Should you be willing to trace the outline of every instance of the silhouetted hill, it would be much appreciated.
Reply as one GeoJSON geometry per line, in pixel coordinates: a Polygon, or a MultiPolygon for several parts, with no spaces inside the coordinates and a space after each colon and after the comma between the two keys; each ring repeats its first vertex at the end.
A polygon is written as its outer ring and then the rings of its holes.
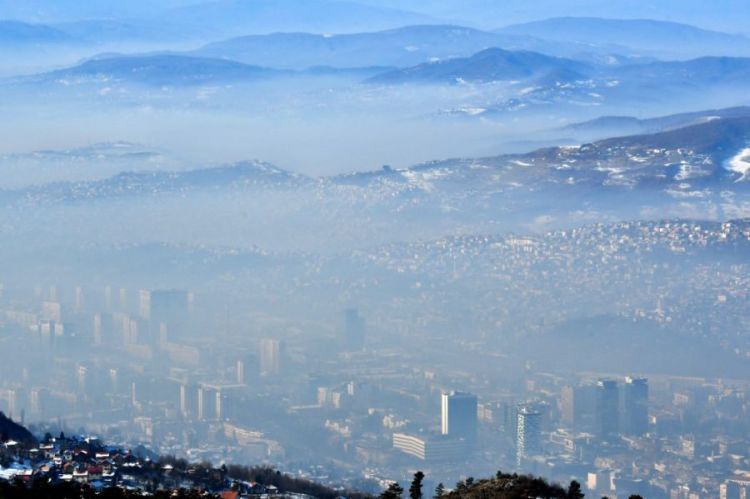
{"type": "Polygon", "coordinates": [[[677,114],[660,117],[641,119],[630,116],[604,116],[591,120],[566,126],[567,130],[604,133],[616,133],[622,135],[633,135],[649,133],[656,133],[673,129],[705,123],[720,118],[745,117],[750,115],[750,107],[734,107],[729,108],[677,114]]]}
{"type": "Polygon", "coordinates": [[[644,83],[666,85],[690,85],[694,87],[709,84],[729,85],[734,84],[746,84],[750,76],[750,58],[734,57],[701,57],[701,58],[685,61],[655,62],[621,67],[613,71],[612,75],[634,83],[644,83]]]}
{"type": "Polygon", "coordinates": [[[284,73],[275,70],[242,64],[237,62],[217,59],[176,55],[146,55],[142,56],[110,56],[92,59],[74,67],[48,73],[29,78],[33,81],[81,80],[94,79],[98,81],[124,81],[147,85],[197,85],[211,83],[254,80],[278,76],[284,73]]]}
{"type": "Polygon", "coordinates": [[[455,489],[441,497],[452,499],[484,499],[488,498],[501,499],[544,498],[549,499],[560,499],[575,498],[559,485],[549,483],[543,479],[529,475],[506,474],[498,473],[495,478],[478,480],[468,479],[458,483],[455,489]]]}
{"type": "Polygon", "coordinates": [[[28,192],[33,197],[40,195],[46,199],[69,200],[78,200],[146,195],[159,195],[178,192],[185,193],[203,190],[223,190],[255,188],[287,188],[308,182],[309,178],[294,174],[265,163],[255,162],[242,162],[223,166],[181,171],[158,171],[122,172],[112,177],[100,180],[75,182],[62,182],[36,187],[31,187],[28,192]]]}
{"type": "Polygon", "coordinates": [[[73,42],[75,40],[63,31],[44,25],[24,23],[25,22],[3,20],[5,21],[0,21],[0,47],[25,47],[56,44],[73,42]]]}
{"type": "Polygon", "coordinates": [[[0,442],[6,442],[10,440],[22,443],[32,444],[37,441],[30,431],[21,425],[16,423],[5,415],[4,413],[0,412],[0,442]]]}

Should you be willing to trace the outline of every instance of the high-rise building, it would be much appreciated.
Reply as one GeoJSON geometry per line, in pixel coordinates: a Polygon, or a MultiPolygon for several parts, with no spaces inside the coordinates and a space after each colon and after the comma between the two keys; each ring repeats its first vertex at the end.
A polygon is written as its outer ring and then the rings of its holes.
{"type": "Polygon", "coordinates": [[[516,449],[517,465],[520,467],[524,459],[541,454],[541,426],[542,414],[534,410],[530,407],[522,406],[517,411],[516,449]]]}
{"type": "Polygon", "coordinates": [[[462,438],[470,442],[474,442],[477,437],[478,420],[477,409],[478,404],[477,397],[472,394],[453,391],[448,393],[443,393],[441,397],[441,433],[450,437],[457,438],[462,438]]]}
{"type": "Polygon", "coordinates": [[[110,368],[109,371],[109,385],[110,383],[109,389],[112,394],[115,394],[119,392],[119,372],[117,368],[110,368]]]}
{"type": "Polygon", "coordinates": [[[47,301],[43,303],[41,316],[43,320],[49,321],[53,321],[58,323],[62,321],[62,308],[60,302],[51,301],[47,301]]]}
{"type": "Polygon", "coordinates": [[[750,497],[750,475],[739,475],[726,481],[720,485],[720,493],[719,495],[720,499],[745,499],[750,497]]]}
{"type": "Polygon", "coordinates": [[[621,426],[624,433],[632,435],[643,435],[648,432],[648,401],[649,395],[648,380],[644,378],[639,378],[627,377],[623,389],[622,402],[622,411],[621,426]]]}
{"type": "Polygon", "coordinates": [[[501,402],[501,429],[503,434],[508,438],[515,440],[517,432],[517,411],[518,409],[516,403],[510,401],[501,402]]]}
{"type": "Polygon", "coordinates": [[[76,285],[75,290],[75,312],[82,312],[84,305],[84,296],[82,287],[76,285]]]}
{"type": "Polygon", "coordinates": [[[132,383],[131,381],[130,392],[130,399],[131,405],[135,408],[139,407],[138,395],[136,382],[134,380],[132,383]]]}
{"type": "Polygon", "coordinates": [[[215,419],[220,420],[224,417],[223,409],[223,398],[221,390],[215,390],[214,395],[214,415],[215,419]]]}
{"type": "Polygon", "coordinates": [[[348,350],[354,351],[363,349],[365,344],[365,321],[360,315],[358,310],[354,308],[350,308],[345,311],[344,317],[343,334],[342,343],[344,348],[348,350]]]}
{"type": "Polygon", "coordinates": [[[142,319],[150,320],[151,316],[151,291],[145,290],[139,290],[139,314],[142,319]]]}
{"type": "Polygon", "coordinates": [[[199,402],[203,403],[202,396],[202,389],[192,384],[184,383],[185,382],[179,384],[179,400],[181,416],[185,419],[191,419],[196,418],[201,419],[203,415],[202,408],[199,411],[199,402]],[[199,396],[202,399],[199,401],[199,396]]]}
{"type": "Polygon", "coordinates": [[[596,406],[596,429],[599,437],[606,440],[617,436],[619,432],[619,410],[620,406],[619,393],[617,382],[613,380],[599,380],[596,386],[597,391],[596,406]]]}
{"type": "Polygon", "coordinates": [[[575,418],[575,388],[571,386],[564,386],[561,391],[559,407],[560,413],[560,418],[563,423],[567,423],[568,425],[573,426],[575,418]]]}
{"type": "Polygon", "coordinates": [[[244,359],[240,359],[236,361],[235,378],[236,383],[241,384],[247,384],[246,371],[246,365],[244,359]]]}
{"type": "Polygon", "coordinates": [[[120,288],[119,291],[119,298],[118,300],[119,304],[119,308],[121,312],[127,312],[128,310],[127,288],[120,288]]]}
{"type": "Polygon", "coordinates": [[[36,388],[31,390],[30,395],[30,410],[33,417],[37,419],[42,419],[45,415],[45,407],[49,399],[49,390],[44,388],[36,388]]]}
{"type": "Polygon", "coordinates": [[[141,318],[150,321],[152,330],[157,334],[163,324],[170,335],[184,335],[185,330],[189,327],[193,303],[193,293],[181,290],[157,290],[153,291],[141,290],[139,296],[139,314],[141,318]]]}
{"type": "Polygon", "coordinates": [[[264,376],[270,376],[280,374],[282,366],[282,360],[285,348],[283,341],[268,338],[260,340],[259,348],[260,366],[260,374],[264,376]]]}
{"type": "MultiPolygon", "coordinates": [[[[111,322],[111,316],[107,314],[94,314],[94,325],[93,329],[94,333],[94,344],[99,346],[104,344],[105,338],[105,329],[112,329],[105,327],[106,317],[110,317],[110,324],[111,322]]],[[[109,333],[112,331],[106,331],[109,333]]]]}
{"type": "Polygon", "coordinates": [[[110,285],[106,285],[108,286],[105,286],[103,296],[104,294],[104,309],[109,312],[112,311],[112,305],[113,307],[112,298],[112,289],[110,285]]]}
{"type": "Polygon", "coordinates": [[[12,419],[17,419],[19,416],[19,407],[18,394],[17,390],[13,389],[9,389],[7,392],[8,408],[8,417],[12,419]]]}
{"type": "Polygon", "coordinates": [[[579,386],[567,386],[562,389],[560,402],[561,420],[576,431],[591,432],[595,431],[596,426],[595,423],[597,392],[596,386],[588,384],[579,386]]]}
{"type": "Polygon", "coordinates": [[[201,421],[206,420],[208,416],[207,411],[207,400],[208,396],[206,391],[201,385],[197,389],[197,418],[201,421]]]}
{"type": "Polygon", "coordinates": [[[87,393],[88,383],[88,367],[80,363],[77,368],[77,374],[78,388],[78,392],[85,395],[87,393]]]}

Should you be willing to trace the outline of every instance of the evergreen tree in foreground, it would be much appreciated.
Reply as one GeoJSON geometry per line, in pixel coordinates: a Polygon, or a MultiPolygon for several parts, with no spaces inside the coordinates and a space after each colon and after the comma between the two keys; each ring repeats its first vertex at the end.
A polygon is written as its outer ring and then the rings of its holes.
{"type": "Polygon", "coordinates": [[[439,499],[443,497],[445,493],[445,488],[442,482],[437,485],[437,486],[435,490],[435,499],[439,499]]]}
{"type": "Polygon", "coordinates": [[[397,482],[393,482],[380,496],[379,495],[380,499],[401,499],[404,489],[397,482]]]}
{"type": "Polygon", "coordinates": [[[423,485],[423,481],[425,477],[424,473],[421,471],[417,471],[414,475],[414,477],[409,490],[409,495],[410,499],[422,499],[423,497],[422,489],[423,485]]]}
{"type": "Polygon", "coordinates": [[[572,480],[568,488],[567,495],[567,499],[584,499],[585,495],[583,493],[581,489],[581,485],[578,481],[572,480]]]}

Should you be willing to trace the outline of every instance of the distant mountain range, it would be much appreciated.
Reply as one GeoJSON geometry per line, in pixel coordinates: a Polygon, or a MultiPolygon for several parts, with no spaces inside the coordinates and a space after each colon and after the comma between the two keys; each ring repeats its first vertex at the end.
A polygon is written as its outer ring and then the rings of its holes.
{"type": "Polygon", "coordinates": [[[639,51],[644,55],[666,58],[694,58],[702,56],[750,56],[750,38],[740,35],[729,34],[697,28],[693,26],[671,22],[650,20],[609,19],[585,17],[564,17],[508,26],[497,31],[510,35],[535,37],[551,41],[583,44],[603,48],[614,53],[622,52],[639,51]]]}
{"type": "Polygon", "coordinates": [[[0,0],[0,17],[4,18],[46,23],[51,23],[100,18],[117,19],[142,15],[153,15],[166,9],[196,3],[192,0],[129,0],[125,2],[114,2],[106,0],[89,0],[84,2],[77,0],[25,0],[21,1],[13,0],[0,0]]]}
{"type": "Polygon", "coordinates": [[[160,195],[172,193],[185,193],[198,190],[263,188],[272,189],[281,188],[285,189],[310,182],[308,178],[285,171],[265,163],[255,162],[244,162],[231,165],[184,171],[156,171],[124,172],[103,180],[64,182],[29,187],[23,191],[15,191],[25,197],[62,201],[115,198],[136,195],[160,195]]]}
{"type": "Polygon", "coordinates": [[[67,71],[84,73],[101,69],[134,80],[140,78],[137,68],[129,72],[128,64],[157,63],[161,74],[157,77],[154,70],[146,70],[143,77],[161,81],[170,78],[181,82],[223,80],[209,75],[223,73],[227,79],[254,78],[262,71],[228,65],[232,62],[276,70],[328,67],[333,68],[398,67],[402,74],[393,73],[377,80],[381,83],[419,81],[494,81],[542,76],[544,72],[551,74],[541,86],[603,76],[660,83],[671,77],[682,84],[686,77],[716,83],[721,79],[741,82],[747,75],[739,56],[750,55],[750,38],[706,30],[682,24],[659,21],[586,18],[556,18],[508,27],[492,32],[452,25],[423,24],[433,19],[403,11],[336,1],[268,0],[223,0],[177,7],[149,17],[88,18],[46,25],[10,21],[0,22],[0,52],[6,52],[18,68],[29,64],[26,59],[15,60],[19,49],[43,51],[46,61],[53,62],[58,48],[61,65],[77,58],[94,55],[95,51],[160,49],[118,62],[123,68],[105,67],[104,60],[114,63],[115,56],[99,57],[67,71]],[[211,43],[194,50],[174,52],[190,43],[224,38],[235,34],[244,35],[211,43]],[[653,61],[654,56],[693,60],[673,63],[653,61]],[[201,63],[198,59],[223,59],[225,65],[201,63]],[[344,30],[325,27],[351,19],[344,30]],[[148,59],[168,52],[171,56],[184,59],[148,59]],[[196,78],[177,73],[195,69],[196,78]],[[341,18],[322,14],[330,11],[340,12],[341,18]]]}
{"type": "Polygon", "coordinates": [[[355,248],[390,241],[435,238],[457,233],[497,233],[578,226],[589,223],[650,218],[732,219],[750,216],[750,116],[737,112],[734,117],[718,118],[663,132],[607,139],[589,143],[541,149],[527,153],[475,158],[444,159],[400,169],[392,168],[334,176],[313,178],[289,172],[258,162],[175,171],[168,166],[150,171],[136,160],[121,165],[136,171],[90,180],[65,181],[0,190],[0,214],[10,222],[2,226],[9,238],[25,237],[36,241],[35,226],[43,220],[53,233],[56,244],[76,244],[75,235],[82,230],[93,230],[97,244],[130,244],[151,241],[207,243],[249,247],[255,245],[282,250],[298,247],[323,249],[334,238],[342,247],[355,248]]]}
{"type": "Polygon", "coordinates": [[[444,19],[452,19],[486,28],[496,28],[510,24],[525,23],[552,17],[571,16],[588,16],[621,19],[652,19],[685,23],[726,32],[740,32],[749,33],[750,15],[745,0],[717,0],[713,2],[702,0],[661,0],[657,2],[597,0],[537,0],[533,2],[526,0],[359,0],[360,2],[408,9],[444,19]]]}
{"type": "MultiPolygon", "coordinates": [[[[588,63],[530,51],[489,48],[468,57],[448,58],[400,69],[372,66],[334,67],[347,62],[354,63],[346,49],[340,53],[332,48],[328,57],[324,55],[326,38],[313,35],[278,35],[285,40],[308,39],[316,47],[294,59],[280,61],[279,66],[304,66],[316,60],[331,63],[331,66],[314,66],[303,72],[246,64],[222,56],[222,48],[206,48],[192,55],[177,54],[101,55],[69,68],[18,79],[16,84],[63,81],[70,83],[118,81],[148,85],[204,85],[308,75],[339,74],[377,84],[432,84],[483,83],[499,81],[519,83],[519,100],[531,100],[535,104],[572,99],[600,101],[609,98],[616,100],[638,99],[642,101],[709,89],[746,88],[750,83],[750,58],[708,57],[686,61],[611,65],[588,63]]],[[[393,57],[374,57],[360,62],[390,61],[394,63],[409,57],[394,53],[393,57]]],[[[446,28],[438,31],[448,40],[451,33],[463,40],[463,30],[446,28]]],[[[265,55],[248,57],[271,63],[275,53],[270,49],[265,55]]],[[[250,39],[263,45],[268,39],[263,37],[250,39]]],[[[368,51],[366,42],[360,50],[368,51]]],[[[237,43],[243,46],[248,39],[237,43]]]]}
{"type": "Polygon", "coordinates": [[[435,18],[395,8],[378,7],[345,0],[229,0],[199,1],[179,0],[111,2],[97,1],[87,2],[31,0],[22,2],[0,0],[0,19],[9,19],[0,28],[0,50],[6,43],[36,43],[50,41],[52,32],[58,32],[57,44],[63,42],[84,44],[89,50],[98,46],[117,47],[150,47],[157,49],[176,44],[205,43],[232,37],[280,32],[335,33],[353,33],[396,28],[411,25],[435,23],[435,18]],[[36,41],[32,40],[32,28],[36,28],[36,41]]]}
{"type": "Polygon", "coordinates": [[[436,58],[465,57],[490,47],[540,52],[560,57],[591,60],[592,55],[689,59],[705,56],[750,56],[750,38],[739,34],[750,22],[743,0],[721,0],[714,9],[697,0],[668,1],[653,5],[614,5],[603,0],[571,0],[563,7],[554,0],[541,0],[531,5],[523,1],[455,0],[173,0],[113,2],[96,0],[86,2],[35,0],[0,0],[0,19],[12,20],[0,23],[0,48],[21,44],[76,44],[84,56],[92,56],[95,50],[181,50],[199,43],[210,43],[194,55],[227,58],[253,65],[295,69],[323,65],[342,67],[367,66],[412,66],[436,58]],[[493,31],[454,27],[460,23],[493,31]],[[666,21],[676,16],[677,22],[666,21]]]}
{"type": "Polygon", "coordinates": [[[362,4],[350,1],[312,0],[218,0],[190,5],[166,11],[163,15],[173,23],[187,28],[222,36],[233,33],[237,36],[241,35],[279,32],[350,33],[392,28],[408,25],[434,23],[435,19],[425,15],[402,10],[395,7],[389,8],[362,4]]]}
{"type": "Polygon", "coordinates": [[[23,22],[6,20],[0,22],[0,48],[5,47],[19,48],[71,43],[75,41],[73,37],[61,30],[48,26],[36,24],[31,24],[23,22]]]}
{"type": "Polygon", "coordinates": [[[247,36],[210,44],[194,52],[197,55],[230,59],[246,63],[275,67],[302,68],[318,65],[353,67],[377,65],[408,66],[435,59],[443,59],[469,55],[489,47],[512,44],[517,44],[522,37],[500,35],[468,28],[447,26],[413,26],[378,32],[337,35],[321,35],[306,33],[281,33],[247,36]]]}
{"type": "Polygon", "coordinates": [[[277,78],[288,78],[326,76],[340,76],[357,82],[394,69],[390,67],[364,67],[338,68],[326,66],[314,66],[300,71],[286,70],[250,65],[226,59],[175,54],[131,55],[103,54],[72,67],[39,74],[8,79],[5,82],[22,89],[25,85],[59,83],[69,86],[91,83],[112,85],[116,83],[150,86],[183,87],[255,82],[277,78]]]}
{"type": "Polygon", "coordinates": [[[531,51],[586,61],[620,61],[624,58],[694,58],[704,56],[750,56],[750,38],[665,21],[588,18],[556,18],[509,26],[493,32],[446,24],[435,24],[433,19],[394,9],[385,9],[348,2],[284,0],[284,2],[225,0],[184,6],[148,16],[132,17],[114,16],[88,17],[45,25],[11,21],[0,22],[0,46],[47,44],[73,45],[82,50],[91,50],[97,47],[143,47],[164,48],[239,35],[235,38],[213,42],[187,55],[225,58],[249,64],[280,68],[303,68],[322,65],[344,67],[380,65],[405,67],[438,59],[468,56],[487,48],[531,51]],[[367,19],[343,25],[339,18],[320,14],[330,10],[341,12],[342,19],[367,19]]]}
{"type": "Polygon", "coordinates": [[[496,97],[478,98],[476,105],[447,111],[452,114],[465,114],[474,118],[502,117],[515,112],[534,113],[577,111],[583,108],[622,108],[633,105],[642,109],[650,107],[681,106],[695,99],[718,106],[744,104],[750,88],[750,58],[728,57],[704,57],[687,61],[651,62],[610,65],[601,63],[587,63],[524,51],[507,51],[500,49],[489,49],[469,57],[422,64],[377,75],[369,79],[367,83],[383,85],[398,85],[419,84],[442,85],[474,84],[476,90],[481,91],[481,85],[494,82],[505,82],[505,90],[496,97]]]}
{"type": "Polygon", "coordinates": [[[509,51],[497,48],[490,48],[467,58],[459,58],[422,64],[409,68],[383,74],[369,79],[370,83],[381,83],[390,84],[427,82],[434,83],[479,82],[523,80],[551,73],[562,72],[569,74],[575,74],[591,69],[586,65],[576,61],[548,56],[538,53],[526,51],[509,51]]]}
{"type": "MultiPolygon", "coordinates": [[[[744,0],[719,0],[710,3],[703,0],[663,0],[646,4],[642,2],[612,2],[608,0],[569,0],[563,3],[558,0],[539,0],[535,2],[524,0],[506,0],[499,2],[492,0],[371,0],[325,1],[316,0],[299,3],[309,4],[309,9],[301,12],[314,14],[306,24],[318,22],[322,16],[331,16],[330,24],[335,17],[347,12],[357,12],[371,16],[374,20],[405,21],[387,27],[412,24],[415,18],[459,22],[480,26],[485,29],[561,16],[589,16],[631,19],[650,19],[667,20],[697,25],[728,32],[747,32],[750,19],[744,0]]],[[[0,18],[47,23],[78,21],[85,19],[131,19],[138,17],[180,13],[188,18],[195,17],[196,13],[213,12],[224,9],[228,13],[236,12],[238,0],[231,2],[221,2],[206,0],[130,0],[126,2],[114,2],[106,0],[92,0],[84,2],[72,0],[0,0],[0,18]]],[[[249,28],[256,24],[265,24],[263,16],[268,10],[268,0],[248,2],[245,8],[248,16],[255,15],[248,24],[249,28]]],[[[297,0],[283,0],[272,2],[279,6],[281,17],[294,7],[297,0]]],[[[288,19],[287,23],[299,23],[301,14],[288,19]]],[[[341,18],[342,22],[351,22],[351,18],[341,18]]],[[[353,19],[358,23],[367,18],[353,19]]],[[[237,22],[246,21],[240,17],[237,22]]],[[[286,30],[293,29],[288,24],[286,30]]]]}
{"type": "MultiPolygon", "coordinates": [[[[694,118],[697,124],[655,133],[608,139],[585,145],[542,149],[528,153],[487,158],[436,161],[401,170],[389,169],[314,179],[285,171],[264,163],[255,162],[187,171],[123,173],[104,180],[48,184],[14,192],[14,198],[64,201],[142,195],[153,195],[209,189],[311,189],[315,191],[355,187],[359,189],[392,191],[387,194],[381,192],[373,198],[386,199],[408,193],[420,192],[428,197],[450,193],[468,199],[480,192],[492,193],[521,191],[531,193],[552,187],[574,192],[578,189],[656,189],[676,197],[701,196],[701,189],[709,189],[721,183],[725,189],[745,189],[750,182],[737,183],[744,175],[729,167],[729,162],[750,145],[750,112],[746,108],[723,111],[711,119],[694,118]]],[[[690,117],[661,119],[663,125],[681,120],[689,124],[690,117]]]]}
{"type": "Polygon", "coordinates": [[[115,2],[100,0],[82,2],[71,0],[27,0],[20,2],[13,0],[0,0],[0,18],[52,24],[99,20],[123,21],[136,24],[160,19],[167,24],[195,30],[194,35],[212,34],[213,38],[244,34],[283,31],[337,32],[392,28],[410,24],[417,24],[434,21],[430,16],[407,11],[394,7],[384,7],[343,0],[205,0],[201,1],[181,0],[130,0],[126,2],[115,2]]]}
{"type": "Polygon", "coordinates": [[[706,57],[685,61],[652,62],[611,66],[586,64],[575,60],[551,57],[540,53],[525,51],[509,51],[493,47],[468,57],[422,64],[377,76],[371,81],[379,83],[416,83],[420,82],[447,83],[462,81],[486,82],[525,79],[547,73],[566,75],[564,80],[549,80],[552,84],[574,79],[610,78],[618,83],[610,88],[619,87],[620,79],[630,84],[646,82],[650,85],[663,84],[679,85],[688,84],[696,86],[707,83],[730,84],[746,82],[750,71],[750,58],[726,57],[706,57]]]}
{"type": "Polygon", "coordinates": [[[23,154],[11,154],[0,156],[0,189],[17,189],[39,184],[69,181],[93,180],[111,177],[123,171],[183,170],[196,166],[176,158],[161,150],[126,142],[93,144],[89,146],[62,150],[41,150],[23,154]]]}
{"type": "Polygon", "coordinates": [[[216,84],[237,81],[250,81],[280,76],[286,73],[278,70],[248,65],[228,60],[178,55],[159,55],[125,56],[113,55],[92,59],[73,67],[22,79],[27,82],[52,81],[83,82],[92,80],[102,82],[114,82],[121,81],[149,85],[198,85],[210,83],[216,84]]]}
{"type": "Polygon", "coordinates": [[[168,45],[193,42],[196,33],[189,31],[167,19],[117,19],[105,18],[103,19],[89,19],[53,24],[54,28],[65,33],[80,43],[90,47],[109,46],[134,46],[138,47],[168,45]]]}
{"type": "MultiPolygon", "coordinates": [[[[575,57],[586,61],[605,60],[602,56],[607,55],[619,62],[627,58],[618,58],[611,54],[607,47],[599,48],[580,43],[550,42],[541,38],[484,31],[460,26],[446,25],[417,25],[382,31],[334,35],[324,35],[308,33],[277,33],[245,36],[209,44],[193,52],[194,55],[224,58],[246,63],[279,68],[304,68],[317,65],[348,67],[383,65],[405,67],[435,60],[442,60],[470,56],[485,49],[498,47],[508,50],[528,50],[558,56],[575,57]]],[[[623,47],[618,47],[621,53],[627,55],[629,51],[623,47]]]]}
{"type": "Polygon", "coordinates": [[[490,158],[437,161],[394,172],[385,171],[374,174],[355,174],[360,180],[360,185],[378,185],[385,179],[402,182],[420,187],[429,192],[451,191],[460,186],[474,195],[478,192],[496,192],[520,190],[531,193],[551,186],[564,187],[572,192],[580,188],[601,190],[611,188],[630,190],[646,188],[669,192],[677,196],[703,195],[697,189],[714,187],[717,182],[743,189],[750,188],[750,183],[740,186],[735,183],[743,177],[728,167],[728,162],[750,144],[750,113],[743,115],[738,114],[730,118],[719,118],[695,125],[657,133],[606,139],[589,144],[549,148],[518,155],[506,155],[490,158]]]}
{"type": "Polygon", "coordinates": [[[748,84],[750,75],[750,58],[728,57],[704,57],[687,61],[654,62],[646,64],[626,66],[613,69],[610,74],[614,77],[633,82],[644,82],[650,85],[662,84],[676,86],[699,86],[707,84],[723,85],[730,86],[734,84],[748,84]]]}
{"type": "Polygon", "coordinates": [[[708,122],[718,119],[750,116],[750,107],[737,107],[733,108],[684,113],[661,117],[641,119],[630,116],[605,116],[584,122],[567,125],[564,130],[600,135],[604,134],[635,135],[656,133],[708,122]]]}

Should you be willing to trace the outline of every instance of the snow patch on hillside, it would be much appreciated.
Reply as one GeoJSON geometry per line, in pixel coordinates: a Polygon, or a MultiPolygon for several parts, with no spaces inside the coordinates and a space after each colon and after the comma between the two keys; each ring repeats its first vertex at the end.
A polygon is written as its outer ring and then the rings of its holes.
{"type": "Polygon", "coordinates": [[[748,147],[739,152],[738,154],[729,160],[729,169],[742,175],[737,181],[742,181],[750,179],[750,147],[748,147]]]}

